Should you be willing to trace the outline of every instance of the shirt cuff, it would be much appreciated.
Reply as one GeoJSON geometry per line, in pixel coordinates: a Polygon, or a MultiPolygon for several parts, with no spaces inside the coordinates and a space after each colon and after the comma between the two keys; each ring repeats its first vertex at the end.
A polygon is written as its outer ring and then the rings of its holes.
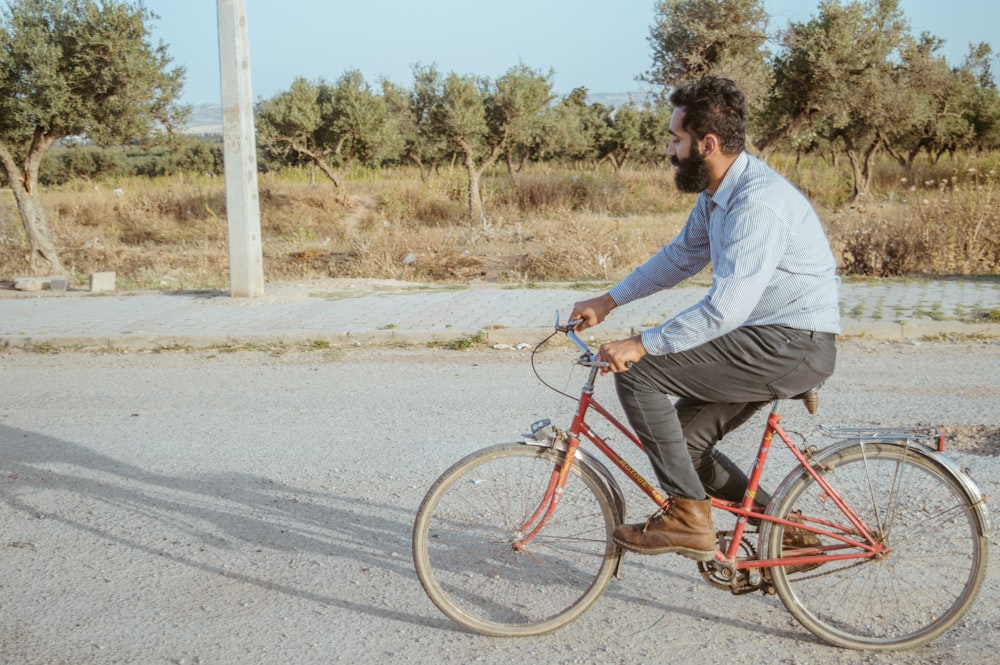
{"type": "Polygon", "coordinates": [[[629,290],[625,282],[623,281],[608,291],[608,293],[612,298],[617,306],[625,305],[635,299],[634,297],[630,297],[629,290]]]}
{"type": "Polygon", "coordinates": [[[647,329],[641,332],[640,337],[643,345],[646,351],[649,355],[658,356],[666,355],[669,351],[665,342],[661,326],[647,329]]]}

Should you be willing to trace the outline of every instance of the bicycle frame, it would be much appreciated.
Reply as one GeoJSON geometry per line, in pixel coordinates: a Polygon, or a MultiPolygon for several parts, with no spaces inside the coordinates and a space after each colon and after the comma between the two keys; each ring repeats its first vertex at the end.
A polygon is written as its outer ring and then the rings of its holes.
{"type": "MultiPolygon", "coordinates": [[[[749,478],[748,486],[742,501],[735,502],[712,498],[712,506],[736,516],[736,523],[725,549],[716,549],[715,562],[731,570],[761,569],[793,564],[805,565],[852,559],[866,559],[887,555],[886,548],[871,531],[868,526],[814,467],[781,426],[780,406],[783,400],[774,400],[749,478]],[[802,515],[800,523],[766,514],[763,509],[755,507],[754,501],[775,434],[786,445],[803,469],[813,478],[844,516],[847,523],[843,525],[802,515]],[[784,525],[827,537],[838,542],[830,545],[798,549],[794,557],[763,559],[737,558],[747,522],[751,517],[764,523],[784,525]],[[852,549],[850,553],[836,553],[845,548],[852,549]]],[[[643,445],[631,430],[617,419],[594,398],[594,384],[602,366],[587,346],[574,333],[571,325],[564,328],[557,324],[557,329],[563,331],[583,351],[577,363],[589,368],[589,375],[582,389],[575,414],[568,433],[556,433],[556,442],[565,441],[564,462],[554,469],[545,494],[538,508],[522,527],[523,537],[514,544],[515,550],[523,550],[542,529],[556,508],[583,437],[590,442],[663,510],[670,501],[609,444],[608,440],[594,432],[587,423],[588,414],[592,409],[641,450],[643,445]]]]}

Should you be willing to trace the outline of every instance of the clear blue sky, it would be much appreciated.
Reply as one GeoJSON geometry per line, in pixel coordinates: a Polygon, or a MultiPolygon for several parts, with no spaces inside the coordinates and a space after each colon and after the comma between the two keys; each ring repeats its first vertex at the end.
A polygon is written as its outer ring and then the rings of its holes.
{"type": "MultiPolygon", "coordinates": [[[[411,64],[435,64],[441,71],[497,77],[519,63],[547,73],[552,69],[555,93],[564,94],[581,85],[593,93],[622,93],[643,89],[634,79],[651,67],[651,51],[647,39],[654,14],[654,0],[504,0],[500,3],[470,0],[246,0],[254,98],[267,97],[288,88],[296,77],[333,81],[349,69],[358,69],[372,86],[383,76],[406,87],[412,83],[411,64]]],[[[220,103],[216,3],[211,0],[145,0],[145,5],[161,18],[153,23],[154,39],[164,40],[175,63],[187,68],[184,103],[220,103]]],[[[1000,2],[975,0],[900,0],[915,35],[926,30],[946,40],[943,53],[951,65],[961,63],[970,42],[986,41],[1000,52],[1000,2]]],[[[816,14],[819,0],[764,0],[772,18],[772,29],[785,27],[789,20],[804,21],[816,14]]]]}

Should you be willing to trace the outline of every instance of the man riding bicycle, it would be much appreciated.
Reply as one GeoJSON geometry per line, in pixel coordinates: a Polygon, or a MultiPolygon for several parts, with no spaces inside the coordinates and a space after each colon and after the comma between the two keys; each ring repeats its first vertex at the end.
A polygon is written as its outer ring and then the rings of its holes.
{"type": "MultiPolygon", "coordinates": [[[[600,324],[614,308],[674,286],[712,264],[712,285],[702,301],[639,335],[601,345],[598,356],[614,374],[617,392],[628,420],[644,447],[659,482],[670,498],[668,507],[643,523],[619,525],[613,535],[617,545],[642,554],[678,553],[702,561],[713,559],[716,539],[708,496],[739,502],[743,499],[748,477],[716,447],[717,442],[772,399],[792,397],[817,385],[833,373],[836,358],[835,337],[840,332],[836,262],[817,215],[806,198],[784,178],[745,151],[745,97],[732,80],[709,77],[676,89],[669,99],[673,106],[667,154],[675,168],[675,184],[682,192],[701,193],[685,225],[676,238],[606,294],[574,304],[570,320],[580,320],[577,331],[600,324]]],[[[786,532],[786,547],[809,545],[807,536],[786,532]]],[[[770,497],[759,491],[754,503],[765,506],[770,497]]]]}

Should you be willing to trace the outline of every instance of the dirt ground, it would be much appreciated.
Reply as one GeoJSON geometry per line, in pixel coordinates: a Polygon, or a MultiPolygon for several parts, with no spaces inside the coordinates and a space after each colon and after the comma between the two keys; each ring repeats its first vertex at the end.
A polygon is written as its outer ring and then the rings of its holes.
{"type": "MultiPolygon", "coordinates": [[[[282,353],[222,352],[0,354],[5,390],[0,405],[0,557],[0,662],[23,665],[296,663],[537,663],[541,665],[650,662],[818,665],[994,664],[1000,643],[1000,580],[994,558],[979,600],[961,623],[936,642],[911,652],[880,654],[842,651],[819,641],[795,622],[777,599],[756,594],[736,597],[705,584],[690,561],[674,556],[626,557],[624,574],[582,618],[552,635],[520,639],[487,638],[463,631],[439,613],[418,585],[410,554],[410,533],[416,508],[435,477],[459,457],[488,444],[514,440],[538,417],[564,421],[574,404],[542,387],[531,373],[527,352],[361,349],[282,353]]],[[[944,424],[951,430],[950,455],[978,481],[988,497],[1000,494],[1000,459],[997,446],[1000,344],[904,344],[852,341],[841,344],[839,368],[822,391],[819,415],[810,418],[796,403],[787,407],[787,427],[821,446],[816,424],[944,424]]],[[[541,357],[540,372],[554,386],[574,393],[583,378],[564,349],[541,357]]],[[[753,421],[724,444],[737,460],[752,447],[763,422],[753,421]]],[[[789,458],[773,452],[765,482],[774,484],[789,469],[789,458]]],[[[642,519],[650,507],[629,493],[629,518],[642,519]]],[[[598,399],[615,404],[609,380],[598,385],[598,399]]]]}

